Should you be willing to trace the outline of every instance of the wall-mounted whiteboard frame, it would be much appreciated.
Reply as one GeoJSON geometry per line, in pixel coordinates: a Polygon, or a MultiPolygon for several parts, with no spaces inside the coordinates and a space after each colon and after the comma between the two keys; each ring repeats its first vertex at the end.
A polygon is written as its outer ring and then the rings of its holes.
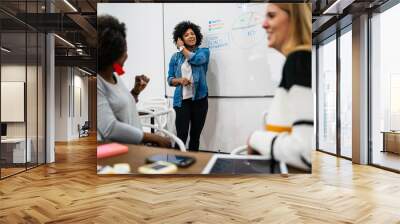
{"type": "Polygon", "coordinates": [[[16,81],[14,82],[6,81],[2,81],[1,84],[1,122],[25,122],[25,82],[20,82],[16,81]]]}
{"type": "MultiPolygon", "coordinates": [[[[267,38],[265,30],[261,27],[264,19],[267,3],[169,3],[163,5],[164,64],[164,68],[166,75],[168,72],[169,62],[171,57],[177,50],[172,41],[172,33],[176,24],[182,21],[190,21],[200,26],[203,37],[203,41],[201,47],[208,47],[210,50],[210,60],[207,75],[207,80],[209,93],[209,97],[214,98],[257,98],[272,97],[279,82],[284,61],[284,56],[267,46],[267,38]],[[190,10],[185,10],[188,8],[196,8],[196,11],[190,10]]],[[[172,97],[174,93],[175,87],[170,87],[165,78],[165,97],[172,97]]]]}

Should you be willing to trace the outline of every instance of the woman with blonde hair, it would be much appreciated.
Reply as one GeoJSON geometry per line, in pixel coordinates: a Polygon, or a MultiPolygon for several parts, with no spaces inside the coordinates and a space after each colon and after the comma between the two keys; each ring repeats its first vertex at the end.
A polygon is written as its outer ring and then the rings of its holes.
{"type": "Polygon", "coordinates": [[[288,164],[306,170],[311,170],[311,159],[313,128],[313,97],[311,89],[311,10],[311,4],[303,3],[272,3],[267,5],[266,16],[263,26],[267,33],[268,39],[268,46],[275,49],[287,57],[283,67],[281,82],[276,92],[268,114],[265,130],[260,131],[256,131],[248,138],[248,150],[249,154],[260,154],[269,156],[273,159],[286,162],[288,164]]]}

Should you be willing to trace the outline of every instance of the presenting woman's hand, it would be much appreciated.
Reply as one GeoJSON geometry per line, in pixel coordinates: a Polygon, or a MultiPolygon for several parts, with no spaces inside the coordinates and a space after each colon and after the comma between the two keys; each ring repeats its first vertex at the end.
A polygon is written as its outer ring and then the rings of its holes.
{"type": "Polygon", "coordinates": [[[187,86],[193,84],[190,82],[192,81],[184,77],[182,78],[176,78],[172,79],[172,83],[171,81],[172,86],[179,86],[177,85],[187,86]]]}
{"type": "Polygon", "coordinates": [[[191,85],[191,81],[185,77],[184,77],[180,79],[180,83],[182,86],[186,86],[191,85]]]}
{"type": "Polygon", "coordinates": [[[176,42],[177,47],[180,48],[182,46],[184,46],[184,43],[181,38],[178,38],[178,40],[176,42]]]}

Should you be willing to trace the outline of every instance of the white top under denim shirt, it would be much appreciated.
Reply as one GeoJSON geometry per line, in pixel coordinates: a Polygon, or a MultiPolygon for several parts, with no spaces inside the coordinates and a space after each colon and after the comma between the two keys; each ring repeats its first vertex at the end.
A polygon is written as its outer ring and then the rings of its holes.
{"type": "Polygon", "coordinates": [[[181,68],[182,77],[186,78],[191,81],[191,84],[186,86],[183,86],[182,89],[183,90],[182,95],[183,100],[188,99],[193,97],[193,84],[192,69],[190,63],[189,65],[187,58],[182,65],[181,68]]]}
{"type": "MultiPolygon", "coordinates": [[[[192,81],[193,95],[192,100],[199,100],[204,98],[208,96],[208,90],[206,77],[206,73],[207,73],[210,54],[209,48],[197,48],[189,53],[189,57],[187,60],[191,67],[192,71],[192,75],[193,83],[192,81]]],[[[182,65],[186,59],[182,52],[177,52],[172,55],[169,63],[168,76],[167,80],[169,85],[172,86],[172,80],[175,78],[182,78],[182,65]]],[[[183,98],[183,89],[181,85],[177,85],[175,89],[173,100],[173,107],[181,107],[182,102],[183,98]]]]}
{"type": "Polygon", "coordinates": [[[136,103],[134,98],[124,84],[122,79],[113,73],[114,78],[116,81],[115,85],[106,81],[99,75],[97,75],[97,124],[98,128],[97,137],[99,141],[112,141],[130,144],[138,144],[142,142],[143,136],[143,132],[142,127],[136,107],[136,103]]]}

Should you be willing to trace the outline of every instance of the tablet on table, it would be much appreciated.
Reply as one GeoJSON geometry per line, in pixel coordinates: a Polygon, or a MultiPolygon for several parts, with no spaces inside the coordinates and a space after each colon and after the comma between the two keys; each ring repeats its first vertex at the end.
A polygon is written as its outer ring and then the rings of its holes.
{"type": "Polygon", "coordinates": [[[272,160],[268,158],[262,156],[252,155],[235,155],[215,154],[210,160],[204,169],[203,168],[202,174],[287,174],[288,172],[286,164],[282,162],[272,160]]]}

